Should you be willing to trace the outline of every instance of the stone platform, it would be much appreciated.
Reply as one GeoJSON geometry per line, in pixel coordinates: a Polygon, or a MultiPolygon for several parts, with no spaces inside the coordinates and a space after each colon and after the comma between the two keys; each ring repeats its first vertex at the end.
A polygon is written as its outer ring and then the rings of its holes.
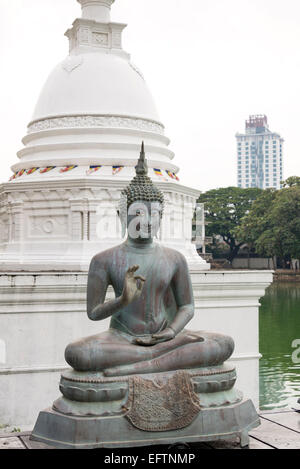
{"type": "MultiPolygon", "coordinates": [[[[250,431],[249,436],[250,437],[248,449],[300,449],[300,414],[290,409],[279,409],[266,412],[258,412],[262,424],[257,428],[250,431]]],[[[0,435],[0,449],[57,449],[52,446],[48,446],[39,442],[30,440],[31,432],[4,434],[0,435]]],[[[212,449],[241,449],[239,442],[233,438],[226,441],[214,441],[202,443],[193,443],[190,450],[195,453],[201,450],[212,449]]],[[[157,447],[153,446],[151,448],[147,447],[138,449],[143,452],[146,459],[148,452],[168,452],[168,447],[162,446],[157,447]]],[[[134,448],[132,448],[130,453],[135,454],[134,448]]]]}
{"type": "Polygon", "coordinates": [[[32,434],[32,438],[37,441],[60,448],[79,449],[112,448],[120,448],[159,445],[168,445],[182,443],[190,443],[240,438],[241,446],[249,445],[248,432],[259,425],[259,419],[251,400],[246,400],[237,405],[202,410],[193,422],[187,427],[182,429],[162,432],[145,432],[134,427],[124,416],[79,418],[66,416],[50,409],[41,412],[36,426],[32,434]],[[43,430],[47,427],[48,431],[46,436],[43,430]]]}
{"type": "Polygon", "coordinates": [[[108,448],[119,448],[212,441],[238,437],[242,447],[249,444],[248,432],[260,424],[259,418],[251,400],[243,399],[243,395],[235,388],[236,374],[235,368],[228,363],[219,366],[122,377],[107,377],[100,373],[77,372],[71,369],[62,374],[60,385],[62,396],[54,402],[53,406],[40,413],[31,436],[33,440],[60,448],[81,449],[108,448]]]}

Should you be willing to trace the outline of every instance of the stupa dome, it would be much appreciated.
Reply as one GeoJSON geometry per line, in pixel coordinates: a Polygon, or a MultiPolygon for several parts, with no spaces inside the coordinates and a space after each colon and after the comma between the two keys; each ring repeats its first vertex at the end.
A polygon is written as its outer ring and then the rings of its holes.
{"type": "Polygon", "coordinates": [[[83,53],[78,55],[71,55],[53,70],[42,90],[31,120],[36,121],[53,117],[89,115],[109,115],[131,117],[159,121],[158,114],[151,94],[143,77],[137,68],[125,57],[110,54],[98,52],[83,53]]]}
{"type": "MultiPolygon", "coordinates": [[[[122,33],[127,24],[112,22],[110,18],[110,9],[115,0],[76,0],[81,4],[82,14],[65,33],[69,41],[69,54],[50,74],[42,90],[29,125],[27,134],[22,140],[24,147],[18,153],[19,161],[12,168],[14,175],[11,182],[16,183],[29,178],[36,180],[43,174],[43,179],[86,177],[91,168],[102,166],[101,177],[111,177],[116,168],[123,168],[119,177],[131,180],[142,140],[145,143],[150,167],[153,171],[153,177],[165,182],[176,181],[176,174],[179,168],[172,163],[175,154],[168,148],[170,141],[164,134],[164,127],[160,122],[154,101],[144,77],[139,70],[131,61],[130,55],[122,47],[122,33]],[[71,167],[73,172],[64,170],[71,167]]],[[[95,172],[94,177],[100,177],[100,172],[95,172]]]]}
{"type": "Polygon", "coordinates": [[[115,0],[77,0],[82,6],[82,16],[76,19],[65,34],[69,41],[69,54],[50,74],[42,90],[26,133],[22,140],[23,146],[18,153],[18,160],[12,167],[13,174],[8,184],[10,196],[5,195],[7,202],[6,215],[15,219],[5,218],[7,229],[0,242],[0,258],[4,267],[11,270],[33,269],[58,269],[87,270],[91,258],[98,252],[109,248],[121,242],[122,234],[117,212],[121,192],[136,175],[136,167],[142,141],[147,156],[148,176],[164,195],[166,217],[162,224],[161,237],[169,246],[182,251],[190,262],[206,264],[198,255],[191,241],[192,218],[194,213],[194,204],[200,192],[180,185],[178,176],[179,168],[173,163],[174,153],[169,147],[170,141],[165,134],[164,125],[160,122],[154,101],[143,76],[131,61],[130,54],[123,49],[122,32],[127,25],[110,21],[110,9],[115,0]]]}

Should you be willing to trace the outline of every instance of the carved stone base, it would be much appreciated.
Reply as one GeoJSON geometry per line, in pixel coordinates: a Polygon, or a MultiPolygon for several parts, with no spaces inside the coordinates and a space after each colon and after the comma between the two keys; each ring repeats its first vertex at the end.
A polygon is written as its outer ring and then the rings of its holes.
{"type": "Polygon", "coordinates": [[[32,439],[61,448],[79,448],[128,447],[203,441],[211,441],[239,436],[241,440],[241,445],[246,446],[248,439],[248,430],[259,425],[259,419],[251,400],[243,400],[242,393],[235,389],[236,372],[234,368],[226,364],[222,366],[160,373],[109,378],[100,373],[82,373],[70,370],[62,374],[60,388],[63,396],[55,401],[52,408],[41,412],[32,434],[32,439]]]}
{"type": "MultiPolygon", "coordinates": [[[[63,396],[55,401],[53,405],[53,409],[61,413],[76,416],[103,416],[121,414],[128,398],[130,387],[130,382],[133,377],[127,376],[110,378],[105,376],[100,372],[78,372],[71,369],[62,374],[59,387],[63,396]]],[[[219,406],[233,404],[242,400],[242,396],[240,392],[234,388],[236,377],[236,370],[231,364],[224,364],[223,365],[204,368],[186,370],[187,375],[191,383],[192,390],[197,395],[201,408],[219,406]]],[[[168,381],[173,379],[176,371],[169,372],[139,375],[144,381],[158,384],[156,386],[162,386],[168,381]]],[[[174,391],[170,393],[174,396],[174,391]]]]}
{"type": "Polygon", "coordinates": [[[241,446],[247,446],[249,442],[248,437],[248,431],[260,425],[260,421],[253,404],[251,400],[245,400],[234,405],[202,409],[192,423],[183,429],[159,432],[142,431],[137,428],[124,415],[101,417],[77,417],[64,415],[50,409],[40,412],[38,419],[32,434],[31,439],[59,448],[82,449],[132,447],[181,443],[191,443],[232,439],[236,437],[240,438],[241,446]]]}

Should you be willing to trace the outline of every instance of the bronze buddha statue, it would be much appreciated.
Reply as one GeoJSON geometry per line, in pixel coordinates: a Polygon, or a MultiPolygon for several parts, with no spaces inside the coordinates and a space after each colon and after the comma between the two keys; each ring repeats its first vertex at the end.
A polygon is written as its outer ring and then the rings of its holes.
{"type": "Polygon", "coordinates": [[[148,170],[143,146],[136,170],[136,176],[121,195],[119,215],[124,229],[127,225],[128,236],[125,242],[120,245],[96,255],[91,262],[88,276],[87,309],[88,317],[95,322],[111,316],[109,331],[82,339],[66,347],[65,358],[69,365],[77,371],[102,371],[105,376],[116,376],[170,371],[219,365],[229,358],[233,352],[234,342],[230,337],[214,333],[189,331],[184,329],[194,314],[194,303],[192,286],[187,263],[183,255],[177,251],[163,246],[153,240],[159,230],[164,204],[164,196],[147,175],[148,170]],[[115,299],[104,303],[108,285],[114,287],[115,299]]]}
{"type": "Polygon", "coordinates": [[[249,444],[248,430],[259,425],[259,419],[252,402],[248,400],[235,388],[236,372],[233,365],[224,363],[232,354],[235,344],[229,336],[214,333],[189,331],[184,328],[194,315],[194,301],[190,275],[186,260],[182,254],[153,240],[159,229],[164,203],[163,195],[147,175],[147,165],[143,148],[136,169],[136,176],[121,195],[119,213],[125,234],[127,228],[128,234],[126,241],[120,245],[96,255],[91,262],[88,277],[87,312],[90,319],[96,321],[111,317],[109,330],[77,341],[67,346],[65,353],[66,362],[73,368],[62,373],[59,387],[62,394],[49,409],[40,412],[31,439],[62,448],[77,448],[124,447],[214,440],[238,436],[243,447],[249,444]],[[115,298],[104,302],[109,284],[114,288],[115,298]]]}

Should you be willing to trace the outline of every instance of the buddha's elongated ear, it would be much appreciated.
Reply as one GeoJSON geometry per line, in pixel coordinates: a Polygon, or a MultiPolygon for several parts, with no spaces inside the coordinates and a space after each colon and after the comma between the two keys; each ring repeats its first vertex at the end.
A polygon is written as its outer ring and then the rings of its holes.
{"type": "Polygon", "coordinates": [[[122,236],[122,238],[124,238],[126,234],[127,230],[127,226],[126,222],[125,222],[121,220],[122,236]]]}
{"type": "Polygon", "coordinates": [[[163,206],[161,206],[160,212],[158,229],[157,230],[153,236],[155,238],[159,240],[161,238],[162,220],[163,210],[163,206]]]}
{"type": "Polygon", "coordinates": [[[160,240],[161,236],[161,218],[160,220],[159,227],[154,237],[159,240],[160,240]]]}
{"type": "Polygon", "coordinates": [[[117,213],[121,223],[121,227],[122,233],[121,231],[122,238],[124,238],[126,234],[127,228],[127,213],[126,206],[127,205],[120,203],[119,210],[118,208],[117,213]]]}

